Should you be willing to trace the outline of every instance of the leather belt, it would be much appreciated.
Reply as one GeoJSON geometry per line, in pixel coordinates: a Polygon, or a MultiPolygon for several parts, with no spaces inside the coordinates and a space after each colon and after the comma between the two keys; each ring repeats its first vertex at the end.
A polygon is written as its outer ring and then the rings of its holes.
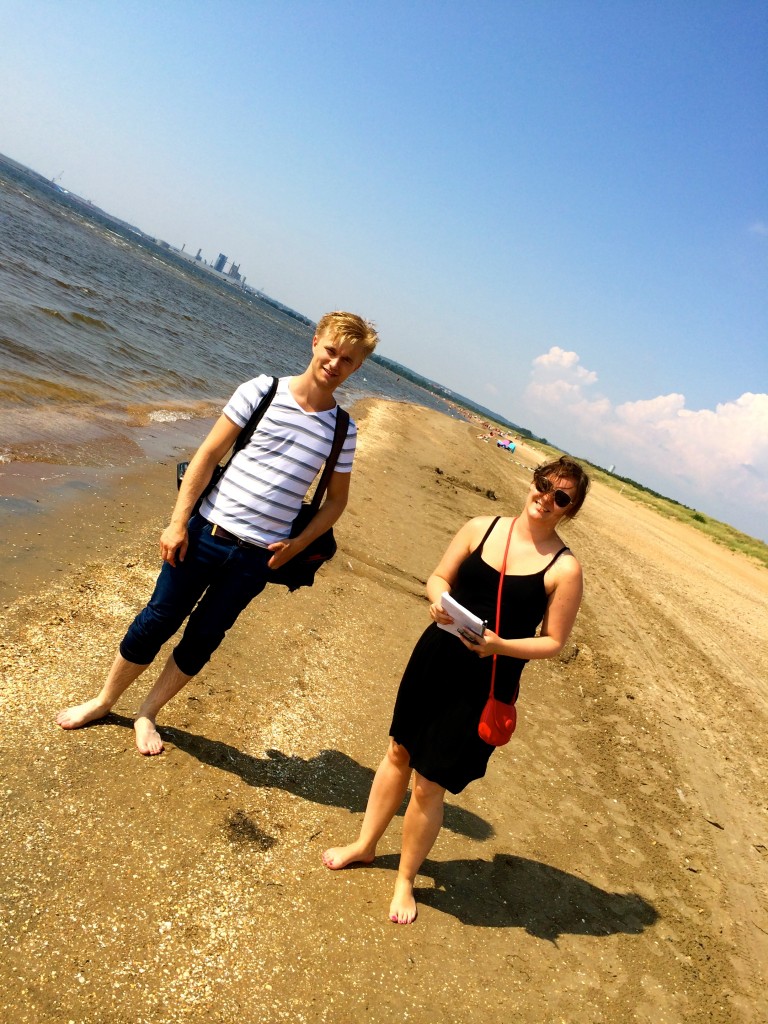
{"type": "Polygon", "coordinates": [[[261,548],[262,546],[240,539],[219,525],[213,523],[211,532],[211,536],[223,541],[235,544],[241,547],[256,548],[261,548]]]}

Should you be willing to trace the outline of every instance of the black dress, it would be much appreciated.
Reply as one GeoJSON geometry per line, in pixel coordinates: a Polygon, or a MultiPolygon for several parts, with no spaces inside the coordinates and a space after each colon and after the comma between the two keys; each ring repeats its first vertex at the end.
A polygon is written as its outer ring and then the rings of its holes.
{"type": "MultiPolygon", "coordinates": [[[[465,647],[457,637],[432,623],[417,642],[401,681],[394,709],[390,735],[409,752],[411,765],[419,774],[457,794],[471,781],[484,775],[490,755],[495,748],[479,738],[477,729],[481,713],[489,695],[493,657],[479,658],[465,647]]],[[[499,635],[507,640],[534,636],[546,609],[545,573],[568,547],[562,547],[543,570],[529,575],[506,575],[503,584],[499,635]]],[[[491,626],[495,627],[499,572],[482,559],[484,543],[498,522],[498,516],[492,523],[480,544],[460,565],[451,596],[491,626]]],[[[520,677],[527,660],[500,655],[497,659],[495,690],[496,698],[512,703],[517,697],[520,677]]]]}

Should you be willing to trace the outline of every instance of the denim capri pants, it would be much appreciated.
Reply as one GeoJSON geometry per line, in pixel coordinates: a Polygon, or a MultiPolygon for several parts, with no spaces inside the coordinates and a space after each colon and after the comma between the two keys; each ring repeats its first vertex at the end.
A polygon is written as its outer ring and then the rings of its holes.
{"type": "Polygon", "coordinates": [[[242,611],[266,586],[268,573],[267,562],[272,553],[265,548],[245,546],[211,536],[212,524],[196,513],[188,523],[189,545],[184,561],[177,560],[176,568],[164,562],[149,604],[135,617],[120,645],[120,654],[134,664],[146,665],[153,661],[163,644],[177,631],[189,615],[189,619],[173,655],[177,667],[187,675],[195,675],[204,667],[242,611]]]}

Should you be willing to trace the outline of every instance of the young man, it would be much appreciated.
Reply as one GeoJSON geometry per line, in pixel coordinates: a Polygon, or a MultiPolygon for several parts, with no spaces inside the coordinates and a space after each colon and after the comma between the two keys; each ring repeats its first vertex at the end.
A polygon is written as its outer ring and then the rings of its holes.
{"type": "Polygon", "coordinates": [[[336,312],[325,315],[317,325],[310,364],[300,376],[281,378],[276,393],[250,441],[236,454],[223,477],[203,501],[198,515],[192,512],[221,458],[228,452],[271,383],[264,375],[241,385],[192,459],[183,478],[171,521],[160,537],[160,553],[164,563],[151,599],[128,629],[102,689],[94,699],[59,712],[56,720],[63,729],[75,729],[106,715],[126,689],[150,665],[161,647],[190,616],[182,637],[138,711],[134,724],[137,748],[144,755],[160,754],[164,745],[154,723],[159,710],[203,668],[241,612],[267,585],[270,570],[281,566],[337,521],[346,507],[357,429],[352,420],[320,510],[301,534],[290,539],[290,528],[314,477],[331,450],[337,410],[334,392],[374,350],[378,340],[374,326],[353,313],[336,312]]]}

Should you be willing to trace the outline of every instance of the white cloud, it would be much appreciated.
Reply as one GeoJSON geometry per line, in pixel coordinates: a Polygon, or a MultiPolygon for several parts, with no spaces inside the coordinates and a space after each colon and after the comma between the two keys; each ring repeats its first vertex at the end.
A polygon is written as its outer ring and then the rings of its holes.
{"type": "Polygon", "coordinates": [[[680,394],[672,394],[658,397],[650,400],[642,400],[625,403],[616,407],[616,415],[620,421],[639,426],[653,425],[661,421],[667,421],[682,411],[685,405],[685,397],[680,394]]]}
{"type": "Polygon", "coordinates": [[[617,464],[617,471],[762,538],[768,528],[768,394],[745,393],[735,400],[716,404],[714,409],[688,410],[684,394],[675,393],[613,405],[608,397],[595,393],[598,375],[582,366],[578,354],[555,347],[533,360],[531,376],[524,398],[532,422],[548,424],[540,429],[550,440],[603,465],[617,464]]]}
{"type": "Polygon", "coordinates": [[[759,220],[758,222],[753,222],[749,227],[749,233],[756,234],[762,236],[768,236],[768,224],[759,220]]]}
{"type": "Polygon", "coordinates": [[[546,370],[561,370],[571,371],[577,380],[585,384],[597,382],[597,375],[593,371],[589,371],[579,365],[579,356],[574,352],[564,350],[557,346],[553,346],[548,352],[534,359],[533,363],[534,367],[540,367],[546,370]]]}

